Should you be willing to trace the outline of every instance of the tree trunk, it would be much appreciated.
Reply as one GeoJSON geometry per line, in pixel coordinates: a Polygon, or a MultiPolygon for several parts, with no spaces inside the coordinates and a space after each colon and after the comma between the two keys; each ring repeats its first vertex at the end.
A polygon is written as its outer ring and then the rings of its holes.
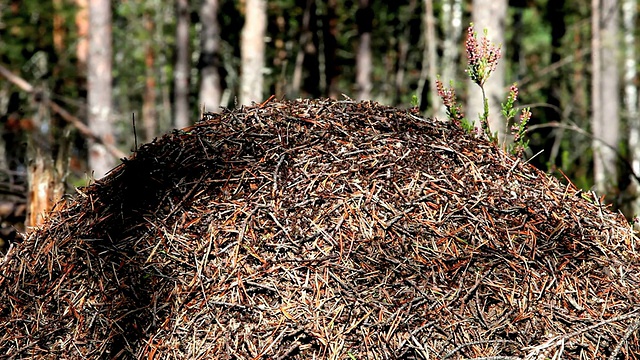
{"type": "MultiPolygon", "coordinates": [[[[472,5],[472,16],[475,30],[482,37],[485,29],[489,32],[487,37],[495,44],[502,44],[502,53],[504,58],[505,52],[505,25],[507,5],[507,0],[473,0],[472,5]]],[[[505,80],[505,61],[500,61],[497,67],[486,82],[484,86],[489,105],[489,123],[492,133],[497,133],[501,144],[505,138],[506,132],[506,127],[505,120],[501,113],[501,103],[506,101],[505,80]]],[[[467,80],[468,99],[467,106],[467,116],[469,120],[476,122],[476,127],[480,127],[479,114],[483,114],[483,102],[480,88],[470,80],[467,80]]]]}
{"type": "Polygon", "coordinates": [[[592,144],[594,161],[594,183],[599,194],[611,194],[617,184],[617,155],[615,151],[618,147],[619,135],[619,98],[618,59],[617,55],[619,47],[617,43],[618,12],[616,0],[592,0],[592,23],[593,27],[592,52],[592,104],[593,108],[592,121],[592,131],[595,139],[592,144]]]}
{"type": "Polygon", "coordinates": [[[267,23],[266,0],[246,0],[246,16],[244,25],[241,36],[241,63],[242,68],[240,90],[240,103],[246,105],[263,100],[263,70],[265,66],[265,40],[267,23]]]}
{"type": "Polygon", "coordinates": [[[435,26],[433,8],[433,0],[424,0],[423,27],[423,35],[424,43],[420,84],[418,91],[421,101],[421,109],[431,108],[429,116],[435,116],[437,107],[443,107],[438,100],[435,84],[437,73],[437,60],[436,56],[437,48],[437,41],[435,31],[435,26]],[[429,106],[424,103],[427,102],[429,106]]]}
{"type": "Polygon", "coordinates": [[[174,86],[175,128],[183,128],[190,125],[190,116],[188,99],[189,91],[189,81],[190,61],[189,44],[190,40],[189,33],[190,17],[188,0],[177,0],[177,7],[176,44],[176,62],[174,72],[174,86]]]}
{"type": "Polygon", "coordinates": [[[146,74],[145,87],[143,96],[142,117],[145,133],[144,140],[149,143],[156,136],[157,126],[158,128],[157,121],[156,102],[157,96],[155,72],[155,54],[153,38],[151,35],[154,33],[154,23],[149,15],[144,15],[143,19],[145,29],[150,36],[147,40],[145,46],[145,70],[146,74]]]}
{"type": "Polygon", "coordinates": [[[220,36],[220,28],[217,18],[219,6],[219,0],[204,0],[200,9],[200,19],[202,27],[201,38],[201,54],[200,59],[201,75],[200,92],[199,97],[201,106],[207,111],[212,112],[220,112],[220,102],[222,94],[221,81],[219,70],[219,62],[220,36]]]}
{"type": "MultiPolygon", "coordinates": [[[[111,20],[111,2],[107,0],[89,0],[90,29],[89,34],[88,75],[87,79],[88,85],[88,124],[90,129],[107,143],[113,145],[114,141],[111,119],[112,93],[112,43],[111,20]]],[[[95,179],[101,178],[115,165],[115,161],[103,145],[90,140],[89,145],[89,165],[95,179]]]]}
{"type": "Polygon", "coordinates": [[[76,46],[76,54],[78,61],[78,65],[81,70],[85,68],[88,56],[88,45],[89,27],[89,23],[88,0],[75,0],[77,10],[75,16],[75,23],[77,30],[78,38],[76,46]]]}
{"type": "Polygon", "coordinates": [[[372,62],[371,37],[373,22],[373,10],[371,7],[370,0],[359,0],[359,8],[356,14],[356,21],[358,29],[359,40],[356,58],[356,80],[358,92],[357,99],[362,100],[371,99],[372,81],[372,62]]]}
{"type": "Polygon", "coordinates": [[[300,29],[299,48],[296,58],[291,84],[291,89],[287,92],[290,97],[295,98],[299,96],[302,84],[304,63],[306,54],[309,48],[313,47],[312,40],[312,35],[310,27],[311,12],[313,6],[314,0],[307,0],[302,19],[302,24],[300,29]]]}
{"type": "Polygon", "coordinates": [[[337,88],[337,78],[339,74],[339,69],[336,59],[336,55],[338,46],[337,39],[337,25],[338,21],[337,8],[337,0],[327,0],[327,13],[323,22],[324,55],[325,61],[326,95],[327,97],[336,99],[339,95],[337,88]]]}
{"type": "MultiPolygon", "coordinates": [[[[551,45],[550,64],[555,64],[562,60],[562,55],[565,51],[562,47],[562,40],[566,32],[565,14],[564,10],[565,4],[565,0],[557,0],[547,2],[546,16],[549,20],[551,27],[551,45]]],[[[546,101],[549,106],[543,107],[546,122],[557,121],[562,121],[562,114],[557,111],[562,108],[561,97],[562,88],[556,85],[562,83],[563,74],[561,69],[551,73],[547,88],[544,92],[546,95],[546,101]]],[[[558,157],[565,132],[564,128],[559,128],[551,130],[554,140],[549,153],[550,164],[555,165],[558,157]]],[[[544,136],[549,136],[549,133],[540,133],[544,136]]]]}
{"type": "MultiPolygon", "coordinates": [[[[440,66],[442,71],[441,76],[442,81],[447,84],[451,81],[459,80],[456,75],[460,53],[460,43],[462,32],[462,0],[447,0],[443,3],[442,14],[442,33],[445,34],[443,41],[443,53],[440,66]]],[[[446,119],[446,111],[444,106],[437,106],[435,117],[442,119],[446,119]]]]}
{"type": "MultiPolygon", "coordinates": [[[[629,124],[629,148],[632,170],[635,175],[640,175],[640,123],[638,120],[638,90],[635,82],[637,77],[636,44],[635,33],[637,17],[637,1],[633,0],[624,0],[622,3],[624,37],[624,75],[623,79],[624,83],[624,95],[627,124],[629,124]]],[[[640,185],[634,176],[630,176],[631,201],[628,212],[629,217],[640,215],[640,185]]]]}

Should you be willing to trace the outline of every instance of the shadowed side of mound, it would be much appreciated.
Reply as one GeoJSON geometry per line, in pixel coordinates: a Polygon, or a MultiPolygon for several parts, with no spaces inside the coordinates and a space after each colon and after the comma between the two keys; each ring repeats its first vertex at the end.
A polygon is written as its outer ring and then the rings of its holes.
{"type": "Polygon", "coordinates": [[[432,359],[487,356],[560,355],[564,358],[624,357],[639,351],[637,340],[638,267],[635,239],[621,217],[608,211],[596,198],[581,198],[576,191],[447,124],[418,118],[412,113],[374,104],[318,100],[275,103],[229,111],[148,144],[103,180],[81,191],[76,200],[52,215],[47,225],[36,231],[0,265],[4,304],[0,306],[1,347],[12,357],[107,358],[285,358],[432,359]]]}

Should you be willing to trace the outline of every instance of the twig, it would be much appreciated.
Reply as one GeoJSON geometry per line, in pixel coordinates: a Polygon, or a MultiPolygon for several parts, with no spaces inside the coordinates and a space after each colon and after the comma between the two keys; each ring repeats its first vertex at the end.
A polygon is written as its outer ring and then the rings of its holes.
{"type": "MultiPolygon", "coordinates": [[[[47,106],[48,106],[64,120],[73,125],[83,136],[104,146],[111,155],[119,159],[128,157],[127,155],[112,144],[106,141],[94,132],[78,118],[72,115],[55,102],[44,97],[41,97],[47,106]]],[[[25,80],[9,71],[9,70],[0,63],[0,75],[1,75],[27,93],[34,94],[36,91],[34,87],[25,80]]]]}

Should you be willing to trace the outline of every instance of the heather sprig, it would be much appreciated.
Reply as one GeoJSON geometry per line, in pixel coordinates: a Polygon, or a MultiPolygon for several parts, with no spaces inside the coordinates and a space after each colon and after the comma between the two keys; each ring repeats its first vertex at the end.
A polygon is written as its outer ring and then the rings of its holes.
{"type": "Polygon", "coordinates": [[[464,115],[462,112],[461,107],[457,101],[455,90],[451,82],[449,88],[445,89],[442,81],[438,78],[436,81],[436,87],[438,96],[442,99],[444,105],[446,110],[447,117],[457,125],[461,126],[464,120],[464,115]]]}
{"type": "Polygon", "coordinates": [[[503,117],[505,117],[508,124],[511,119],[515,117],[517,113],[517,111],[514,106],[514,105],[517,100],[518,92],[517,84],[515,83],[511,85],[508,97],[506,103],[501,104],[503,117]]]}
{"type": "Polygon", "coordinates": [[[468,60],[468,65],[466,71],[473,82],[482,87],[491,74],[497,67],[498,61],[501,57],[501,50],[499,45],[492,44],[487,37],[487,31],[485,28],[483,38],[479,42],[472,23],[467,30],[467,39],[465,44],[468,60]]]}
{"type": "Polygon", "coordinates": [[[489,125],[489,105],[484,86],[485,82],[496,68],[501,55],[500,46],[495,45],[490,42],[487,36],[487,29],[484,30],[484,35],[479,42],[472,22],[467,30],[467,39],[465,44],[468,60],[468,64],[466,72],[473,82],[477,84],[481,89],[483,102],[483,112],[480,116],[480,122],[482,131],[489,140],[493,142],[497,142],[497,135],[492,132],[489,125]]]}
{"type": "Polygon", "coordinates": [[[511,132],[514,137],[513,143],[510,145],[509,150],[511,153],[522,157],[523,152],[527,149],[529,143],[529,139],[525,140],[524,136],[527,130],[527,125],[531,117],[531,112],[529,107],[521,109],[520,121],[516,123],[511,126],[511,132]]]}
{"type": "MultiPolygon", "coordinates": [[[[489,105],[484,86],[485,82],[496,68],[501,55],[501,50],[499,45],[492,44],[487,37],[487,29],[484,30],[484,35],[479,41],[472,22],[467,30],[467,38],[465,44],[468,60],[466,72],[472,81],[480,87],[483,100],[483,113],[479,114],[481,129],[476,129],[472,122],[468,121],[464,116],[456,97],[455,91],[452,85],[446,89],[440,79],[436,79],[436,87],[438,95],[445,105],[447,117],[456,124],[460,126],[470,133],[474,131],[484,134],[490,141],[497,145],[498,141],[497,133],[491,132],[489,121],[489,105]]],[[[530,108],[523,108],[519,120],[509,129],[514,138],[514,142],[507,147],[511,153],[521,155],[528,146],[528,142],[524,138],[531,115],[530,108]]],[[[506,103],[502,103],[502,113],[508,126],[518,113],[515,106],[518,96],[518,85],[514,83],[510,88],[506,103]]]]}

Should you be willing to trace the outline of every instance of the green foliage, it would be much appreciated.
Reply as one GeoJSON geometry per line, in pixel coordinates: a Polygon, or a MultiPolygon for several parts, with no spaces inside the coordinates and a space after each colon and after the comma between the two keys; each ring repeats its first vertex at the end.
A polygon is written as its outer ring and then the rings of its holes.
{"type": "Polygon", "coordinates": [[[414,94],[413,96],[412,94],[411,105],[414,108],[418,108],[420,103],[417,95],[414,94]]]}

